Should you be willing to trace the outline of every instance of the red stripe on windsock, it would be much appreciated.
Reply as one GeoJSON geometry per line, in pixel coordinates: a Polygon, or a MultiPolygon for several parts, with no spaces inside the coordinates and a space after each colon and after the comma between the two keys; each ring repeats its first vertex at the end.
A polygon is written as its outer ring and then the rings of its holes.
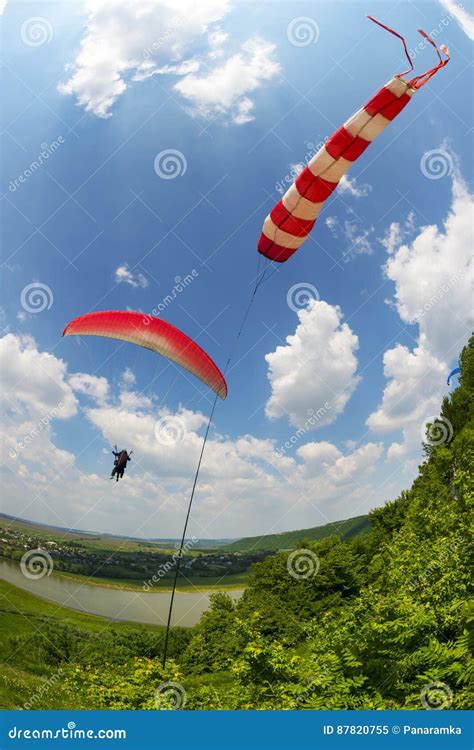
{"type": "Polygon", "coordinates": [[[332,158],[338,160],[341,156],[350,161],[355,161],[365,150],[370,144],[370,142],[360,137],[355,137],[348,132],[344,127],[341,127],[331,136],[325,144],[325,148],[332,158]]]}
{"type": "Polygon", "coordinates": [[[315,220],[306,220],[296,217],[290,213],[280,200],[271,211],[270,217],[275,225],[280,229],[288,233],[298,237],[305,236],[309,233],[314,225],[315,220]]]}
{"type": "Polygon", "coordinates": [[[296,251],[296,249],[291,249],[278,245],[268,238],[262,233],[259,240],[258,247],[258,251],[270,260],[278,262],[283,262],[289,259],[296,251]]]}
{"type": "Polygon", "coordinates": [[[300,195],[315,203],[322,202],[328,198],[337,186],[337,183],[327,181],[319,177],[315,177],[308,166],[301,173],[295,181],[295,185],[300,195]]]}

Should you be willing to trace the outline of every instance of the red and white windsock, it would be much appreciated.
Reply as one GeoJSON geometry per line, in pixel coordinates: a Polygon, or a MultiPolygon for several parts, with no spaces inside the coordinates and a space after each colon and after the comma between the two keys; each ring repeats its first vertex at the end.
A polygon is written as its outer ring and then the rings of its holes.
{"type": "Polygon", "coordinates": [[[406,82],[402,77],[412,70],[413,66],[403,37],[369,16],[369,18],[401,39],[410,65],[410,69],[393,77],[359,110],[338,129],[331,136],[303,170],[289,189],[266,217],[258,245],[258,251],[271,260],[281,262],[288,260],[304,242],[311,231],[326,200],[336,188],[342,177],[370,144],[406,106],[417,89],[421,88],[435,73],[449,61],[449,51],[444,47],[440,47],[446,56],[443,60],[434,42],[420,29],[419,33],[437,50],[439,63],[427,72],[406,82]]]}

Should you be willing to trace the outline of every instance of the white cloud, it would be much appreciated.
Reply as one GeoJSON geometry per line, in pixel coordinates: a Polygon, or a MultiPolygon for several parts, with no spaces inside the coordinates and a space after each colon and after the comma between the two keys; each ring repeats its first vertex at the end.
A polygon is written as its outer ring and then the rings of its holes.
{"type": "MultiPolygon", "coordinates": [[[[15,410],[4,400],[4,458],[2,466],[2,511],[63,526],[141,535],[177,536],[180,531],[208,417],[181,407],[174,411],[156,405],[143,394],[124,390],[114,397],[109,384],[80,372],[68,378],[66,366],[59,358],[40,352],[32,340],[9,335],[0,341],[3,380],[19,394],[15,410]],[[118,486],[108,480],[112,460],[109,447],[116,443],[135,452],[125,478],[118,486]],[[53,429],[57,420],[86,418],[81,423],[81,440],[78,446],[74,431],[68,433],[75,451],[63,450],[53,429]],[[103,401],[78,413],[72,383],[80,391],[103,401]],[[97,457],[93,468],[83,454],[90,445],[97,457]],[[157,425],[167,423],[169,431],[160,435],[157,425]],[[60,411],[53,410],[59,398],[64,406],[60,411]],[[89,425],[92,440],[83,439],[89,425]],[[111,463],[104,462],[104,446],[111,463]]],[[[373,443],[346,454],[330,443],[301,445],[294,458],[277,454],[276,441],[247,435],[232,439],[218,434],[213,427],[205,453],[189,532],[203,537],[232,536],[300,528],[361,513],[383,499],[367,479],[381,452],[373,443]]]]}
{"type": "Polygon", "coordinates": [[[251,113],[254,104],[247,94],[255,91],[265,82],[276,76],[280,69],[278,62],[273,57],[276,46],[256,37],[249,40],[242,45],[241,51],[228,58],[221,66],[204,75],[190,74],[176,84],[175,89],[190,102],[196,114],[206,117],[230,113],[235,123],[242,124],[254,119],[251,113]]]}
{"type": "Polygon", "coordinates": [[[446,392],[446,378],[450,366],[467,340],[474,322],[472,304],[474,288],[473,227],[474,201],[457,173],[453,176],[452,205],[442,228],[435,226],[422,227],[409,244],[403,244],[406,233],[413,231],[413,216],[403,224],[392,224],[384,243],[389,255],[385,269],[387,277],[395,283],[395,295],[391,305],[398,313],[404,324],[418,324],[418,341],[412,351],[400,344],[384,353],[384,374],[388,381],[378,408],[367,420],[368,427],[378,433],[402,432],[403,441],[391,443],[386,458],[402,460],[413,468],[421,456],[421,429],[426,419],[438,413],[441,401],[446,392]]]}
{"type": "Polygon", "coordinates": [[[356,198],[365,197],[371,192],[372,188],[369,184],[358,185],[356,178],[351,178],[344,174],[338,184],[337,191],[342,194],[347,194],[351,196],[356,198]]]}
{"type": "Polygon", "coordinates": [[[357,362],[355,352],[358,347],[358,340],[346,323],[342,323],[342,314],[339,308],[322,301],[312,300],[307,308],[298,312],[299,322],[293,335],[287,336],[285,346],[279,346],[265,357],[269,367],[267,375],[273,391],[266,405],[266,414],[271,420],[287,415],[291,424],[300,428],[306,425],[310,410],[318,411],[327,401],[331,406],[314,425],[318,427],[331,422],[341,413],[360,379],[356,376],[357,362]]]}
{"type": "MultiPolygon", "coordinates": [[[[51,442],[53,421],[67,419],[77,414],[77,403],[72,390],[66,380],[66,364],[49,353],[42,353],[37,350],[34,340],[29,337],[8,334],[0,339],[0,365],[2,385],[2,396],[0,402],[2,429],[2,465],[6,466],[20,478],[20,495],[27,499],[30,495],[25,489],[24,483],[30,474],[25,461],[41,471],[35,475],[37,482],[52,476],[57,472],[68,468],[73,463],[73,455],[57,447],[51,442]]],[[[2,505],[7,501],[7,496],[2,493],[2,505]]]]}
{"type": "Polygon", "coordinates": [[[373,226],[366,229],[360,229],[359,223],[355,221],[350,221],[346,220],[344,223],[343,237],[345,242],[348,246],[342,256],[344,261],[346,262],[358,255],[363,254],[373,254],[373,247],[371,241],[371,237],[373,233],[373,226]]]}
{"type": "Polygon", "coordinates": [[[333,234],[335,234],[339,225],[339,220],[334,216],[328,216],[325,220],[326,225],[333,234]]]}
{"type": "Polygon", "coordinates": [[[135,375],[131,369],[127,367],[124,371],[122,375],[122,382],[126,385],[132,385],[136,383],[136,379],[135,375]]]}
{"type": "Polygon", "coordinates": [[[448,12],[459,24],[466,35],[472,40],[474,40],[474,17],[464,8],[462,4],[457,2],[454,0],[440,0],[441,4],[448,12]]]}
{"type": "Polygon", "coordinates": [[[88,396],[98,403],[103,403],[107,401],[109,390],[109,385],[107,379],[104,377],[99,377],[83,373],[75,373],[69,379],[69,384],[74,391],[88,396]]]}
{"type": "Polygon", "coordinates": [[[135,288],[146,288],[148,285],[148,281],[144,275],[140,273],[135,274],[128,269],[128,264],[124,263],[116,269],[114,275],[116,283],[125,283],[135,288]]]}
{"type": "Polygon", "coordinates": [[[394,303],[402,322],[410,324],[418,324],[420,333],[424,338],[424,345],[437,357],[448,362],[457,355],[474,323],[473,307],[474,257],[472,251],[474,239],[472,217],[474,213],[474,201],[460,177],[455,175],[453,179],[452,203],[448,216],[441,229],[434,225],[423,227],[410,244],[403,244],[390,254],[385,269],[387,277],[395,283],[394,303]]]}
{"type": "Polygon", "coordinates": [[[120,393],[120,406],[123,408],[132,410],[138,410],[149,409],[153,403],[151,398],[142,394],[127,390],[125,390],[120,393]]]}
{"type": "Polygon", "coordinates": [[[225,44],[229,42],[228,34],[216,25],[230,12],[229,0],[203,0],[197,4],[192,0],[181,0],[178,5],[172,0],[142,0],[138,3],[124,3],[120,0],[86,0],[87,21],[84,35],[74,61],[69,67],[70,77],[58,87],[61,93],[75,96],[79,105],[99,117],[108,118],[114,104],[132,82],[137,83],[156,75],[178,76],[183,78],[173,87],[191,103],[193,110],[201,115],[212,115],[216,113],[230,113],[235,124],[243,124],[253,119],[252,110],[255,105],[248,95],[277,73],[280,67],[271,57],[275,47],[264,40],[251,39],[243,44],[240,51],[226,58],[225,44]],[[203,36],[209,48],[194,56],[193,51],[197,43],[202,47],[203,36]],[[214,61],[218,63],[218,67],[213,68],[214,61]]]}
{"type": "Polygon", "coordinates": [[[389,255],[393,254],[396,249],[401,245],[403,241],[414,229],[415,215],[411,211],[405,221],[401,223],[397,222],[392,222],[387,232],[385,237],[381,239],[381,243],[386,249],[389,255]]]}
{"type": "Polygon", "coordinates": [[[72,74],[68,81],[59,86],[60,93],[74,95],[81,106],[100,117],[110,117],[112,106],[127,88],[126,77],[134,77],[139,80],[159,72],[162,65],[182,63],[188,46],[208,29],[209,25],[221,19],[229,10],[228,0],[204,0],[198,4],[190,0],[181,0],[178,6],[173,0],[143,0],[139,3],[124,3],[120,0],[86,0],[87,23],[84,36],[71,69],[72,74]]]}
{"type": "Polygon", "coordinates": [[[2,385],[0,402],[5,412],[22,413],[32,417],[40,417],[61,406],[58,418],[65,419],[77,413],[77,402],[72,390],[65,380],[67,368],[63,361],[45,352],[39,352],[33,339],[27,336],[16,336],[10,333],[0,339],[0,354],[2,385]]]}
{"type": "Polygon", "coordinates": [[[297,455],[304,460],[304,464],[300,467],[303,475],[324,478],[335,486],[345,485],[354,480],[360,481],[366,476],[374,472],[378,461],[383,452],[383,445],[379,443],[369,443],[344,455],[337,447],[330,442],[310,442],[298,449],[297,455]]]}
{"type": "Polygon", "coordinates": [[[360,222],[356,220],[345,220],[341,223],[336,216],[329,216],[325,219],[325,223],[333,236],[341,240],[346,248],[342,254],[342,260],[347,263],[356,256],[363,254],[373,254],[372,236],[374,231],[373,226],[366,229],[360,229],[360,222]]]}
{"type": "Polygon", "coordinates": [[[444,364],[440,362],[422,347],[415,347],[412,352],[405,346],[399,344],[384,353],[384,375],[390,381],[384,390],[383,399],[377,411],[370,415],[367,421],[368,426],[378,433],[388,433],[403,428],[409,421],[414,421],[418,424],[428,410],[439,408],[440,387],[444,386],[446,378],[446,370],[444,364]]]}

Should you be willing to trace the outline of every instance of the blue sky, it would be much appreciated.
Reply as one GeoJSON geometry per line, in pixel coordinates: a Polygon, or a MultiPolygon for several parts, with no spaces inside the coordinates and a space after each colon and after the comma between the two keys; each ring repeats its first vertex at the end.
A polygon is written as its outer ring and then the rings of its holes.
{"type": "Polygon", "coordinates": [[[228,376],[229,398],[217,408],[190,532],[204,537],[234,536],[309,526],[357,515],[379,505],[410,484],[421,456],[419,435],[425,420],[438,411],[447,375],[472,327],[471,195],[472,104],[466,93],[472,83],[472,17],[451,3],[234,3],[212,0],[178,18],[166,2],[9,3],[4,11],[3,212],[3,371],[5,382],[4,512],[60,525],[142,535],[177,536],[212,396],[200,383],[151,353],[111,341],[60,339],[67,321],[92,309],[162,310],[162,317],[192,335],[222,367],[231,351],[257,268],[256,246],[265,216],[279,197],[278,186],[338,127],[393,75],[406,67],[400,43],[365,18],[369,12],[406,35],[418,74],[434,64],[434,50],[421,48],[416,30],[421,26],[450,48],[452,60],[412,101],[355,165],[322,212],[310,240],[259,291],[228,376]],[[134,449],[137,461],[123,484],[108,486],[109,448],[116,442],[134,449]],[[178,174],[164,180],[155,166],[158,153],[176,151],[178,174]],[[179,433],[175,442],[157,437],[155,425],[165,418],[179,433]],[[295,311],[289,292],[296,284],[314,298],[295,311]],[[330,403],[316,425],[304,425],[304,414],[330,403]],[[41,285],[35,303],[30,285],[41,285]]]}

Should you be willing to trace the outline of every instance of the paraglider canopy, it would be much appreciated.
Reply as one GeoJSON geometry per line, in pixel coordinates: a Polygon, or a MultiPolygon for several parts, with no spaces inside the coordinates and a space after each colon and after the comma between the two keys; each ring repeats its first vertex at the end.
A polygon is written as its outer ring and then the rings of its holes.
{"type": "Polygon", "coordinates": [[[197,377],[218,395],[223,400],[227,395],[227,384],[220,370],[211,358],[199,345],[183,332],[163,320],[147,314],[125,311],[101,311],[86,314],[71,321],[63,331],[63,336],[74,335],[84,335],[106,337],[132,343],[162,355],[173,361],[197,377]]]}
{"type": "Polygon", "coordinates": [[[447,379],[447,384],[449,387],[451,379],[454,375],[455,375],[461,372],[461,368],[457,367],[452,370],[447,379]]]}

